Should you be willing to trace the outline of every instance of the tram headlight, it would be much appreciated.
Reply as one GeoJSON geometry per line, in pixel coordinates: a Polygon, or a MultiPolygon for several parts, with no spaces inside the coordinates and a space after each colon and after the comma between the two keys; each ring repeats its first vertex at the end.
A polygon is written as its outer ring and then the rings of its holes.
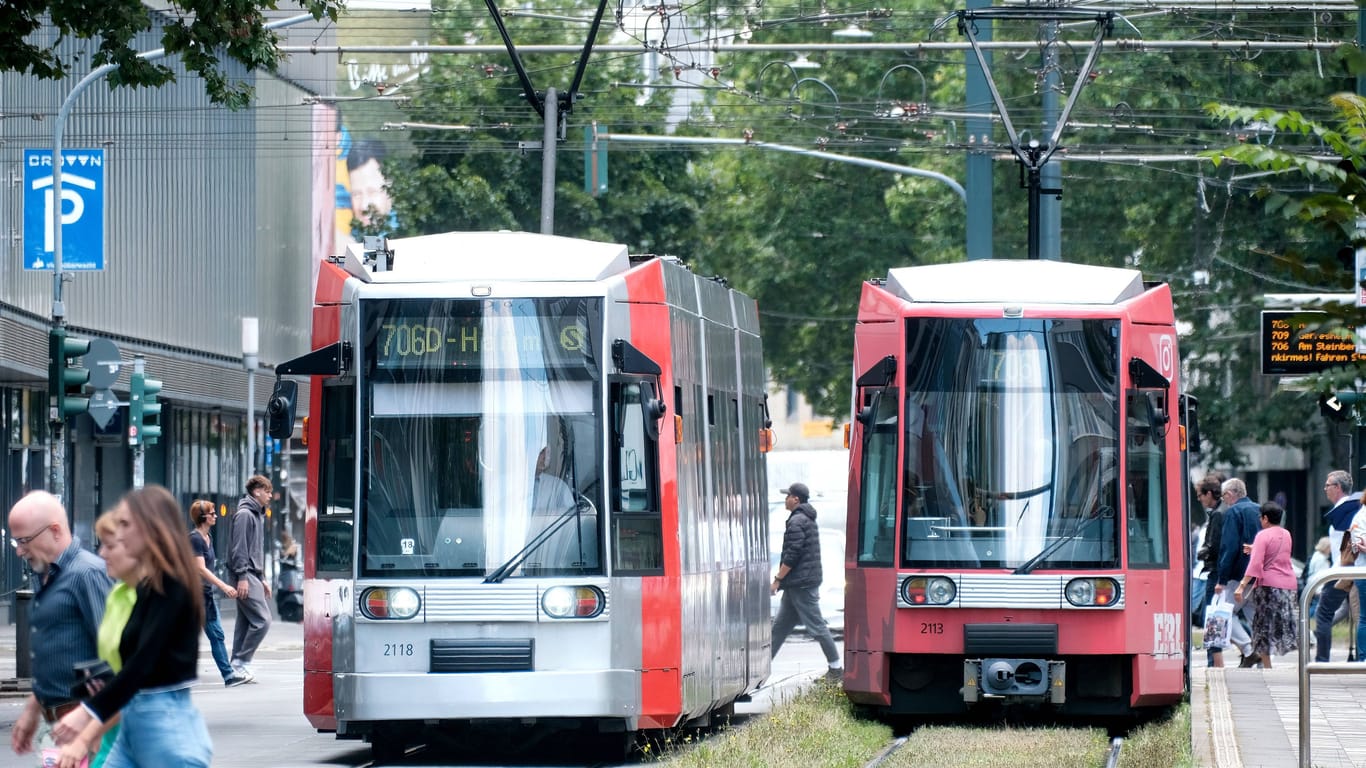
{"type": "Polygon", "coordinates": [[[557,586],[546,589],[541,598],[542,608],[547,615],[555,619],[576,618],[592,618],[601,614],[605,606],[605,597],[601,590],[593,586],[557,586]]]}
{"type": "Polygon", "coordinates": [[[1108,607],[1118,603],[1120,592],[1119,585],[1114,579],[1099,577],[1085,577],[1070,580],[1065,588],[1065,597],[1071,605],[1082,607],[1108,607]]]}
{"type": "Polygon", "coordinates": [[[926,605],[931,606],[949,605],[956,598],[956,585],[951,578],[939,576],[931,577],[917,577],[907,578],[902,584],[901,592],[903,601],[908,604],[914,606],[926,605]]]}
{"type": "Polygon", "coordinates": [[[360,598],[361,611],[367,617],[373,619],[410,619],[418,614],[421,604],[420,597],[414,589],[402,587],[371,587],[362,592],[360,598]]]}

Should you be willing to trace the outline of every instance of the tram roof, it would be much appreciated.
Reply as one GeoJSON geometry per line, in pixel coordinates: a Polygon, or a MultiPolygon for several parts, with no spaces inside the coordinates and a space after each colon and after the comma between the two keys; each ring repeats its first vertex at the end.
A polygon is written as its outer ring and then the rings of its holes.
{"type": "Polygon", "coordinates": [[[455,232],[388,240],[388,245],[393,254],[392,270],[375,272],[361,262],[358,245],[348,248],[344,266],[350,274],[366,282],[392,283],[460,281],[596,281],[627,271],[630,266],[628,249],[624,245],[524,232],[499,231],[495,232],[455,232]]]}
{"type": "Polygon", "coordinates": [[[1001,303],[1018,302],[1058,304],[1116,304],[1139,296],[1145,291],[1141,273],[1137,270],[1042,260],[1017,260],[995,259],[889,269],[886,289],[907,301],[931,303],[1001,303]]]}

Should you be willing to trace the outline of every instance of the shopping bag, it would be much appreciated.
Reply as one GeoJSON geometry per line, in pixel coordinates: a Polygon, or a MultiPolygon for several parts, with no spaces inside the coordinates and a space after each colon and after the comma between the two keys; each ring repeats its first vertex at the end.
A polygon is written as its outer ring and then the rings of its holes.
{"type": "Polygon", "coordinates": [[[1216,594],[1210,605],[1206,606],[1204,618],[1205,622],[1204,647],[1208,649],[1222,649],[1228,646],[1230,641],[1234,606],[1220,595],[1216,594]]]}

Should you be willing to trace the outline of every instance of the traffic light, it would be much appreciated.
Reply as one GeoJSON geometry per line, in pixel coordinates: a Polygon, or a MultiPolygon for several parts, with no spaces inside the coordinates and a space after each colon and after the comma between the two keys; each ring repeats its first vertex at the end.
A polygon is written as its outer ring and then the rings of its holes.
{"type": "Polygon", "coordinates": [[[144,372],[136,371],[131,375],[130,384],[129,411],[129,446],[135,446],[141,444],[156,444],[161,434],[161,427],[158,421],[163,407],[157,401],[157,394],[162,388],[162,381],[147,378],[144,372]]]}
{"type": "Polygon", "coordinates": [[[1321,414],[1326,418],[1334,421],[1343,422],[1353,418],[1353,407],[1364,401],[1360,393],[1340,390],[1339,392],[1320,395],[1318,402],[1321,414]]]}
{"type": "Polygon", "coordinates": [[[54,421],[64,421],[67,416],[89,412],[89,399],[82,396],[83,387],[90,377],[90,371],[79,367],[79,360],[90,350],[91,340],[68,337],[65,328],[58,327],[51,330],[49,337],[49,372],[50,418],[54,421]]]}

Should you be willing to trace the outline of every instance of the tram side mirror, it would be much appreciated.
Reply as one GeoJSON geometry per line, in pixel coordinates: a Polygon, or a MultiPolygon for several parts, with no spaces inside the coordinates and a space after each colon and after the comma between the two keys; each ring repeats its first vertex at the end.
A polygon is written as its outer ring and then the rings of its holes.
{"type": "Polygon", "coordinates": [[[285,379],[277,379],[270,398],[267,404],[268,423],[267,432],[271,438],[282,440],[287,439],[293,434],[298,387],[297,382],[285,379]]]}
{"type": "Polygon", "coordinates": [[[1187,432],[1187,443],[1189,452],[1201,453],[1201,437],[1199,425],[1198,411],[1199,400],[1192,394],[1181,394],[1179,398],[1179,412],[1184,415],[1184,422],[1187,432]]]}
{"type": "Polygon", "coordinates": [[[659,436],[659,420],[665,415],[667,408],[663,401],[655,397],[655,388],[650,382],[642,382],[640,386],[640,401],[646,436],[653,441],[657,441],[659,436]]]}
{"type": "Polygon", "coordinates": [[[1150,390],[1144,392],[1149,418],[1149,423],[1153,439],[1158,440],[1165,436],[1170,419],[1166,406],[1166,392],[1159,390],[1150,390]]]}
{"type": "Polygon", "coordinates": [[[876,416],[882,395],[882,390],[874,392],[868,404],[859,410],[857,418],[864,428],[865,431],[871,430],[875,424],[876,416]]]}

